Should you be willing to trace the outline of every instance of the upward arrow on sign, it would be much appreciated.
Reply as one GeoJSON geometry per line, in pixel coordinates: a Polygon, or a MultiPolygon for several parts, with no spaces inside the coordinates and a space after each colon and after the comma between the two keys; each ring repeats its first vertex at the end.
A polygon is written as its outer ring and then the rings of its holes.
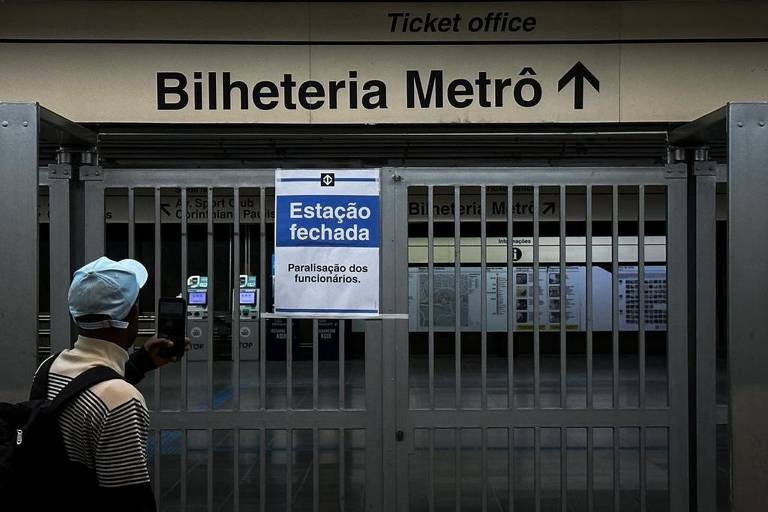
{"type": "Polygon", "coordinates": [[[562,91],[571,81],[574,81],[574,109],[583,109],[584,97],[584,81],[586,80],[595,90],[599,92],[600,81],[579,61],[558,81],[558,92],[562,91]]]}

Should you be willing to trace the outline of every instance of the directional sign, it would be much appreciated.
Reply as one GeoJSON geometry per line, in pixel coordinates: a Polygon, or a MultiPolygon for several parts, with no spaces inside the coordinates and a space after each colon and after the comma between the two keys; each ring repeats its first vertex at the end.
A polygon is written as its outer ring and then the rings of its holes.
{"type": "Polygon", "coordinates": [[[192,9],[187,2],[169,2],[159,19],[153,2],[132,2],[130,8],[110,2],[89,2],[86,22],[70,2],[47,2],[44,10],[35,2],[3,2],[0,90],[6,98],[34,100],[77,122],[158,123],[412,124],[417,123],[614,123],[690,121],[731,101],[768,101],[768,67],[764,65],[768,38],[766,1],[696,2],[695,23],[691,23],[691,2],[664,2],[663,13],[654,2],[357,2],[352,17],[347,3],[317,2],[308,7],[298,2],[198,2],[192,9]],[[199,41],[196,45],[173,44],[179,41],[199,41]]]}
{"type": "Polygon", "coordinates": [[[584,108],[584,81],[586,80],[598,93],[600,89],[600,81],[579,61],[558,81],[558,91],[562,91],[572,80],[574,83],[574,109],[580,110],[584,108]]]}

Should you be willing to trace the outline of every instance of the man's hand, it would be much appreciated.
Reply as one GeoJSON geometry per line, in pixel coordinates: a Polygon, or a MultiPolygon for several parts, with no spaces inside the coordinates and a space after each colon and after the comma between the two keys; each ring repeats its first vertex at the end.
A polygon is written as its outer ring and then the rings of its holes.
{"type": "MultiPolygon", "coordinates": [[[[175,362],[179,359],[176,356],[166,357],[160,354],[161,349],[173,347],[174,343],[169,339],[153,337],[146,341],[143,348],[147,352],[155,366],[159,368],[171,362],[175,362]]],[[[190,347],[190,340],[186,338],[186,343],[185,350],[188,351],[190,347]]]]}

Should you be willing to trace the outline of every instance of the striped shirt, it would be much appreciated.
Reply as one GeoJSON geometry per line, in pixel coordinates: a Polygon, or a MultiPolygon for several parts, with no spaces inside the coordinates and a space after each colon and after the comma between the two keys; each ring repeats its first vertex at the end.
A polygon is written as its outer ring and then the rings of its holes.
{"type": "MultiPolygon", "coordinates": [[[[60,412],[59,423],[68,462],[87,475],[87,479],[95,488],[94,509],[97,501],[108,510],[155,510],[147,463],[147,441],[149,425],[149,415],[143,396],[132,384],[121,378],[98,383],[79,395],[60,412]],[[109,497],[110,493],[119,496],[119,508],[115,508],[116,502],[109,497]]],[[[52,400],[66,385],[83,372],[95,366],[106,366],[124,376],[129,356],[124,349],[111,342],[80,336],[72,349],[63,351],[55,360],[48,375],[47,397],[52,400]]]]}

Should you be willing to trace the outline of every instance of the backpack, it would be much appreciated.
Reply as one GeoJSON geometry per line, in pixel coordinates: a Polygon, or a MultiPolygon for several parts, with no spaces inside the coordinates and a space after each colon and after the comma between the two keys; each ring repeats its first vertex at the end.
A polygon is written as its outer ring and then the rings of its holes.
{"type": "Polygon", "coordinates": [[[0,403],[0,494],[4,503],[25,503],[25,509],[33,510],[35,500],[43,500],[46,492],[40,493],[40,486],[44,482],[61,481],[66,474],[66,453],[62,437],[58,427],[58,415],[74,398],[92,386],[104,381],[124,378],[111,368],[100,366],[89,369],[76,377],[52,400],[47,399],[48,373],[58,354],[44,362],[36,374],[28,401],[17,403],[0,403]]]}

